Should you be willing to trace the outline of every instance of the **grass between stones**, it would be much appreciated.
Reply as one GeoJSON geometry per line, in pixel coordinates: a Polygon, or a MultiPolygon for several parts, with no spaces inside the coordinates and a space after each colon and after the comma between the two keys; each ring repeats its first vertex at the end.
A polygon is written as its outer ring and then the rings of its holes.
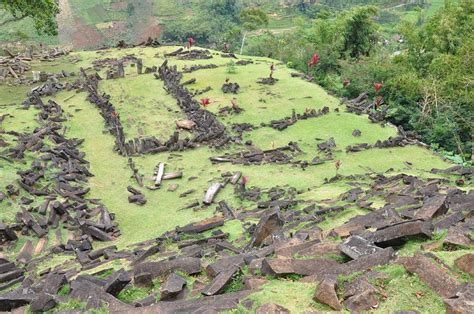
{"type": "MultiPolygon", "coordinates": [[[[166,172],[183,171],[183,179],[164,182],[160,190],[154,191],[141,188],[148,201],[145,206],[128,204],[126,186],[131,185],[137,187],[126,159],[113,152],[114,139],[105,129],[103,120],[97,108],[86,100],[86,94],[63,91],[52,97],[68,113],[66,136],[85,139],[81,149],[85,153],[94,177],[89,180],[90,191],[88,198],[99,198],[114,213],[122,234],[113,244],[121,248],[134,243],[154,238],[166,231],[214,215],[215,206],[181,210],[195,200],[201,200],[210,183],[228,171],[242,171],[249,180],[248,185],[266,189],[276,186],[292,187],[303,191],[297,198],[305,202],[298,205],[296,211],[311,203],[320,203],[352,188],[347,180],[325,185],[325,180],[335,176],[336,172],[333,161],[303,169],[295,166],[271,164],[256,166],[244,166],[228,164],[211,165],[210,157],[240,150],[238,146],[217,150],[204,146],[190,151],[133,157],[134,161],[145,179],[145,185],[151,185],[154,168],[159,162],[166,162],[166,172]],[[182,198],[177,196],[190,188],[196,191],[182,198]],[[179,184],[177,191],[171,193],[167,189],[172,184],[179,184]]],[[[270,59],[252,58],[255,63],[245,66],[237,66],[235,75],[227,73],[226,66],[230,59],[221,57],[214,52],[214,58],[209,60],[189,61],[169,60],[180,68],[186,65],[217,63],[218,68],[185,74],[183,80],[196,78],[198,82],[188,87],[198,90],[211,86],[212,90],[195,98],[210,97],[211,103],[207,109],[215,113],[223,106],[228,106],[234,97],[244,113],[219,118],[229,129],[233,123],[249,123],[258,126],[271,120],[291,116],[292,110],[302,114],[306,108],[317,109],[327,106],[331,109],[329,114],[316,118],[300,121],[283,131],[262,127],[245,134],[244,140],[252,140],[255,146],[264,149],[286,145],[291,141],[297,142],[303,151],[296,159],[310,161],[317,153],[316,144],[333,136],[337,145],[333,159],[343,161],[339,174],[346,176],[391,170],[392,174],[403,172],[425,178],[438,177],[428,172],[433,168],[448,168],[449,164],[427,149],[415,146],[368,150],[357,153],[345,153],[346,146],[365,142],[371,144],[397,134],[394,127],[370,123],[367,117],[346,113],[338,101],[318,86],[290,76],[291,70],[279,64],[275,77],[280,80],[273,86],[256,85],[258,78],[269,76],[270,59]],[[220,89],[227,77],[241,86],[240,94],[224,94],[220,89]],[[362,130],[362,136],[357,138],[352,136],[353,129],[362,130]],[[340,108],[340,112],[334,112],[334,108],[340,108]]],[[[112,102],[121,116],[127,139],[143,136],[155,136],[164,141],[175,131],[175,121],[185,117],[176,104],[175,100],[163,90],[163,83],[150,74],[138,76],[133,67],[127,67],[125,79],[99,82],[100,91],[110,94],[112,102]]],[[[384,313],[394,309],[415,309],[421,312],[443,309],[441,300],[414,276],[409,276],[396,266],[387,266],[380,269],[390,274],[390,280],[383,285],[388,297],[376,311],[384,313]],[[417,297],[418,290],[423,292],[422,298],[417,297]]],[[[275,301],[296,313],[308,310],[330,310],[312,300],[316,285],[290,281],[271,281],[251,297],[255,306],[275,301]]],[[[93,60],[107,57],[111,58],[134,54],[142,58],[145,66],[160,65],[163,61],[163,55],[177,47],[165,47],[157,49],[152,48],[75,52],[50,65],[36,64],[34,68],[55,72],[65,70],[77,72],[80,67],[89,68],[93,60]],[[75,59],[81,60],[74,63],[68,62],[75,59]]],[[[26,111],[18,109],[29,87],[0,86],[0,114],[11,113],[2,126],[4,130],[30,131],[37,126],[35,121],[36,109],[26,111]]],[[[16,172],[26,168],[33,158],[27,158],[27,165],[12,164],[0,159],[0,186],[4,187],[17,179],[16,172]]],[[[321,229],[328,230],[365,211],[353,207],[330,217],[320,224],[321,229]]],[[[234,208],[254,209],[248,203],[235,198],[232,188],[228,186],[218,194],[216,201],[225,200],[234,208]]],[[[237,240],[243,236],[244,230],[241,221],[227,221],[222,230],[228,233],[231,241],[237,240]]],[[[3,202],[0,206],[0,220],[12,221],[18,208],[3,202]]],[[[51,267],[68,261],[71,257],[56,256],[43,263],[39,269],[51,267]]],[[[463,251],[434,253],[450,265],[463,251]]],[[[125,290],[121,298],[125,300],[135,300],[145,296],[143,291],[125,290]]],[[[419,247],[420,242],[414,241],[405,246],[403,254],[410,254],[419,247]]],[[[64,304],[61,309],[78,308],[80,304],[64,304]]],[[[15,246],[17,251],[27,238],[22,236],[15,246]]],[[[112,244],[94,242],[94,248],[112,244]]],[[[121,268],[121,265],[111,264],[103,267],[121,268]]],[[[193,136],[182,131],[182,137],[193,136]]],[[[377,208],[385,205],[379,200],[377,208]]]]}

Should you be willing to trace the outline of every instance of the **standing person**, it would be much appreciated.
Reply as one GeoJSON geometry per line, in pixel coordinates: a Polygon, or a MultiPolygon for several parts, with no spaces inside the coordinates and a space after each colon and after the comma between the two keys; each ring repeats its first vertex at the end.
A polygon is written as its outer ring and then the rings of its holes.
{"type": "Polygon", "coordinates": [[[270,79],[273,79],[273,75],[275,71],[275,65],[273,62],[270,67],[270,79]]]}
{"type": "Polygon", "coordinates": [[[192,47],[194,43],[194,39],[191,37],[188,38],[187,48],[190,49],[192,48],[190,47],[192,47]]]}

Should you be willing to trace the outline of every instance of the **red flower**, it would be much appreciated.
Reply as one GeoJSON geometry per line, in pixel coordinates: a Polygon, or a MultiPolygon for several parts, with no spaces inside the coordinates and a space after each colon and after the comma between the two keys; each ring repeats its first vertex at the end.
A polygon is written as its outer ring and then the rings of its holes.
{"type": "Polygon", "coordinates": [[[207,107],[210,103],[210,99],[208,98],[204,98],[200,100],[200,102],[202,106],[207,107]]]}
{"type": "Polygon", "coordinates": [[[314,67],[319,63],[320,59],[319,55],[316,52],[312,57],[310,61],[308,62],[308,66],[310,67],[314,67]]]}
{"type": "Polygon", "coordinates": [[[350,86],[350,80],[346,79],[344,79],[343,82],[343,86],[344,88],[348,86],[349,84],[350,86]]]}
{"type": "Polygon", "coordinates": [[[374,85],[376,92],[377,94],[383,86],[383,84],[381,83],[375,83],[374,85]]]}

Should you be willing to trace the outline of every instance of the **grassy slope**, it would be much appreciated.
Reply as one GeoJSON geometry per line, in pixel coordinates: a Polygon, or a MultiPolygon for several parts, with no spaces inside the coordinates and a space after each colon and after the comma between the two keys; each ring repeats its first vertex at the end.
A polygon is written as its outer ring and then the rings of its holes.
{"type": "MultiPolygon", "coordinates": [[[[159,191],[141,190],[147,195],[148,203],[142,207],[127,203],[127,185],[135,185],[126,159],[112,152],[114,140],[104,129],[104,123],[96,108],[85,100],[86,93],[62,92],[53,97],[70,116],[67,135],[86,139],[82,147],[94,176],[90,181],[91,192],[88,197],[101,199],[115,215],[123,235],[114,243],[121,248],[133,243],[153,238],[174,227],[213,216],[214,206],[197,210],[178,210],[194,200],[200,200],[213,178],[219,178],[222,172],[240,170],[248,177],[250,186],[269,188],[277,185],[306,190],[299,198],[311,203],[334,197],[352,187],[344,182],[323,186],[324,179],[336,175],[333,163],[310,167],[305,170],[288,165],[236,166],[228,164],[212,165],[208,157],[224,154],[224,150],[217,151],[204,147],[177,154],[146,155],[134,159],[149,185],[154,167],[160,162],[167,162],[167,171],[182,170],[185,178],[172,182],[166,182],[159,191]],[[191,188],[197,191],[185,198],[178,198],[177,195],[191,188]],[[167,192],[168,185],[176,183],[180,185],[177,192],[167,192]],[[187,181],[191,176],[199,177],[195,180],[187,181]]],[[[290,115],[293,108],[300,114],[306,108],[331,107],[331,113],[322,117],[301,121],[281,132],[268,128],[260,128],[246,135],[257,146],[263,148],[284,145],[291,141],[298,141],[304,153],[297,158],[311,160],[316,153],[316,143],[333,135],[339,147],[334,158],[342,160],[341,175],[364,174],[369,168],[382,173],[392,167],[395,173],[403,172],[425,177],[434,177],[428,172],[432,167],[444,168],[451,166],[428,150],[415,146],[387,149],[375,149],[358,153],[345,154],[346,145],[362,142],[372,143],[396,134],[394,127],[383,127],[368,122],[367,117],[345,113],[338,100],[328,95],[318,86],[290,76],[291,70],[279,65],[275,77],[280,80],[276,85],[264,87],[255,83],[258,78],[268,75],[269,59],[254,58],[255,64],[237,68],[236,74],[228,74],[226,64],[229,60],[216,55],[213,59],[196,62],[170,60],[179,67],[186,65],[214,63],[220,66],[216,69],[199,71],[185,75],[184,79],[197,78],[197,83],[190,87],[198,89],[211,86],[212,90],[201,97],[211,98],[210,111],[217,112],[220,106],[228,106],[232,97],[221,92],[220,88],[226,76],[241,85],[241,91],[236,97],[240,106],[246,110],[242,114],[221,119],[228,126],[237,122],[249,122],[256,125],[290,115]],[[356,127],[363,132],[362,138],[354,138],[351,133],[356,127]],[[405,161],[413,162],[412,168],[407,168],[405,161]],[[340,113],[333,112],[336,107],[342,108],[340,113]]],[[[151,75],[136,76],[134,68],[127,68],[125,79],[100,82],[100,90],[110,93],[126,127],[127,137],[137,136],[139,127],[148,135],[166,138],[174,129],[174,120],[182,118],[173,99],[163,91],[162,84],[151,75]],[[165,107],[172,108],[170,113],[165,107]]],[[[259,304],[273,300],[278,296],[280,304],[299,311],[306,309],[325,309],[311,300],[315,285],[271,281],[260,293],[251,297],[259,304]]],[[[143,58],[145,66],[161,65],[163,53],[175,48],[168,47],[159,49],[141,48],[95,52],[78,52],[48,65],[46,70],[56,72],[64,68],[75,71],[81,66],[87,68],[95,58],[118,57],[134,53],[143,58]],[[72,57],[79,57],[83,60],[73,65],[67,61],[72,57]]],[[[386,287],[391,293],[390,303],[386,303],[381,309],[400,308],[416,299],[412,293],[404,292],[405,288],[428,290],[414,277],[398,278],[386,287]]],[[[34,126],[34,110],[18,111],[14,105],[0,107],[1,113],[10,112],[14,117],[6,119],[5,130],[27,130],[34,126]]],[[[1,105],[21,102],[27,89],[2,86],[0,90],[2,97],[1,105]]],[[[356,209],[350,209],[321,224],[321,228],[328,229],[363,211],[356,209]]],[[[0,159],[2,174],[0,183],[2,187],[14,181],[16,169],[0,159]]],[[[229,187],[218,195],[217,200],[225,199],[234,207],[253,208],[234,197],[229,187]]],[[[240,237],[243,230],[240,222],[227,223],[223,229],[231,234],[231,240],[240,237]]],[[[11,220],[16,209],[0,202],[0,219],[11,220]]],[[[430,304],[440,305],[438,300],[427,291],[427,298],[420,308],[425,311],[430,304]]],[[[51,261],[46,262],[43,268],[60,263],[69,257],[56,257],[51,261]]],[[[231,146],[229,152],[240,148],[231,146]]],[[[41,63],[34,68],[45,68],[41,63]]]]}

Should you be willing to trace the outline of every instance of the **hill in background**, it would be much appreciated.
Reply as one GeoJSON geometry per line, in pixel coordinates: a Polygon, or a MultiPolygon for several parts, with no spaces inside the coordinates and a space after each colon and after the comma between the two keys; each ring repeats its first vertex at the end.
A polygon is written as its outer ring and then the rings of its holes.
{"type": "MultiPolygon", "coordinates": [[[[128,43],[138,44],[150,37],[154,38],[159,37],[163,30],[169,23],[187,19],[192,16],[203,2],[202,0],[181,0],[177,1],[153,0],[134,1],[130,0],[121,1],[115,0],[93,0],[89,1],[75,0],[60,0],[59,4],[61,11],[57,18],[59,26],[59,36],[55,37],[38,35],[29,19],[25,19],[3,25],[0,31],[0,43],[13,43],[18,41],[34,43],[71,45],[77,49],[92,49],[107,46],[115,46],[119,40],[124,40],[128,43]]],[[[393,25],[403,18],[413,18],[419,13],[414,9],[417,5],[426,6],[428,15],[432,14],[440,8],[442,1],[436,0],[431,3],[407,3],[403,1],[356,1],[349,4],[345,1],[295,1],[265,0],[257,1],[241,0],[237,3],[243,7],[252,5],[260,8],[269,14],[270,21],[267,29],[277,32],[287,31],[293,27],[293,19],[300,16],[313,17],[314,13],[324,9],[332,11],[346,9],[356,5],[375,4],[384,10],[379,22],[386,25],[386,29],[389,33],[393,32],[393,25]]],[[[8,14],[0,11],[0,23],[11,18],[8,14]]]]}

